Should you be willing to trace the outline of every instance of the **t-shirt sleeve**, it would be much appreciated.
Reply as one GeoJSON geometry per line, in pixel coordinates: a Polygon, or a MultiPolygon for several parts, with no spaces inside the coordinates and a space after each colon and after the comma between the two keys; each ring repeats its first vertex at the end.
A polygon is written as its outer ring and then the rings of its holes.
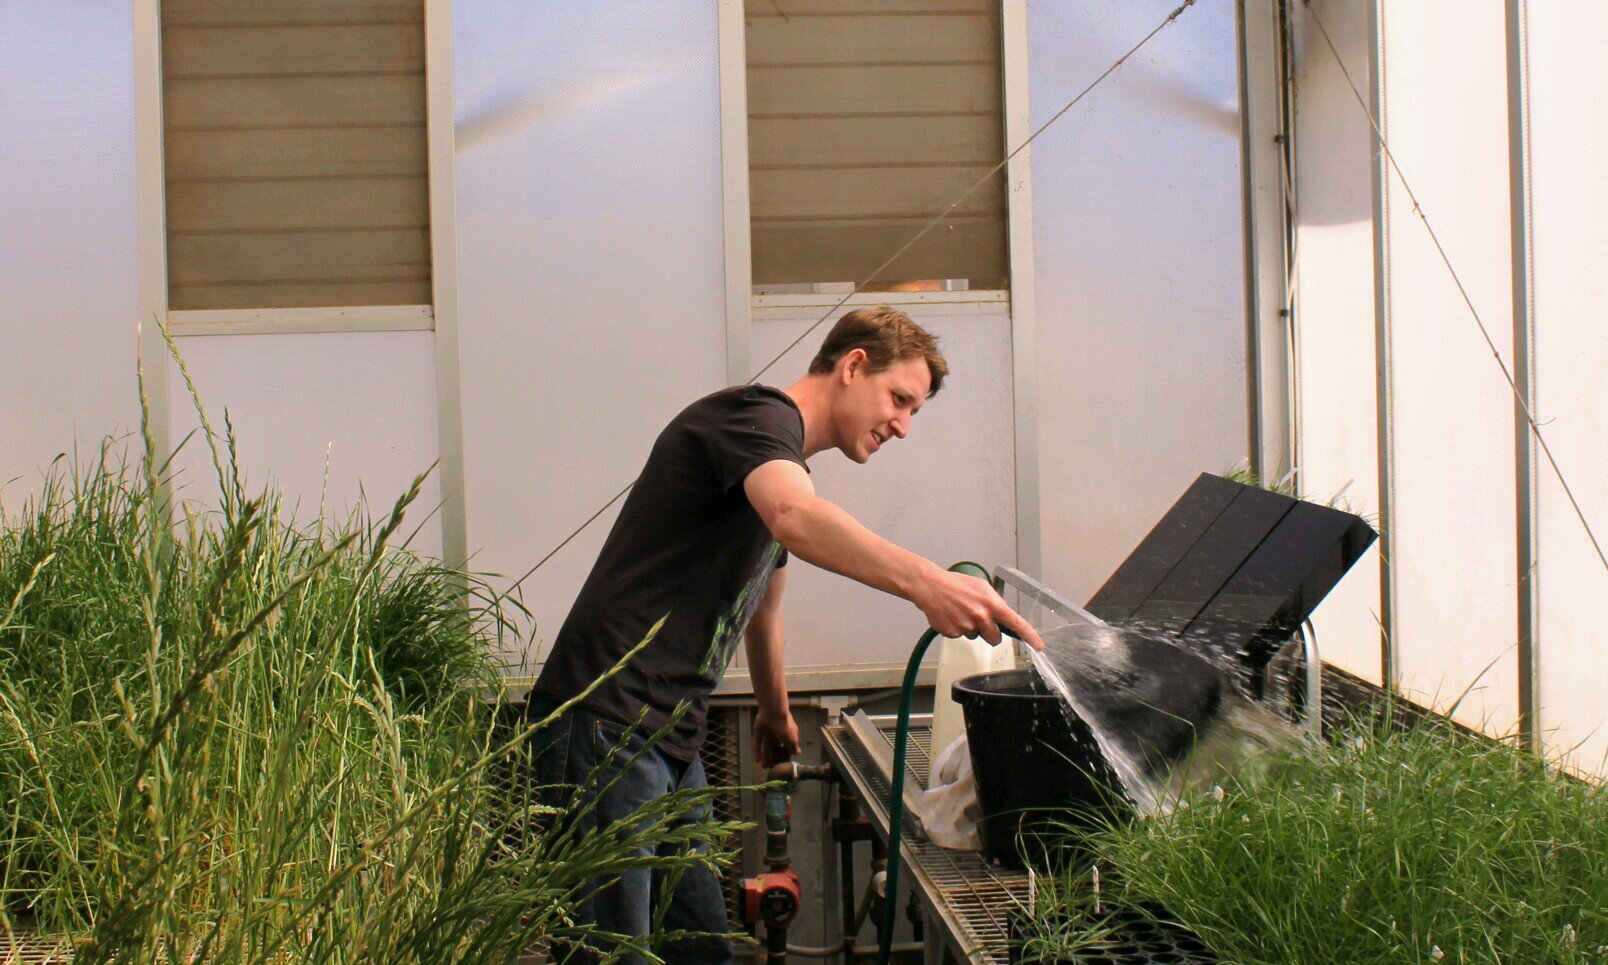
{"type": "Polygon", "coordinates": [[[714,419],[705,438],[706,451],[722,490],[729,491],[743,482],[749,473],[763,464],[780,459],[791,461],[807,469],[803,454],[800,419],[796,410],[785,400],[767,395],[756,394],[740,397],[714,419]]]}

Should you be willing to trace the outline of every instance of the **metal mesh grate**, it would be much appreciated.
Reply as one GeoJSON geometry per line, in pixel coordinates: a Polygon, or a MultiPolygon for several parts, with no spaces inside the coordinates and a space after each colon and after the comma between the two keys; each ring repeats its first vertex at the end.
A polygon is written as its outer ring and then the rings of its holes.
{"type": "MultiPolygon", "coordinates": [[[[970,962],[1004,965],[1008,960],[1009,912],[1027,903],[1028,880],[1025,874],[994,867],[976,853],[951,851],[919,839],[908,830],[903,835],[902,854],[916,884],[925,894],[970,962]]],[[[845,726],[826,728],[827,742],[853,770],[852,779],[869,792],[864,804],[885,831],[888,817],[884,804],[891,790],[874,763],[870,753],[850,736],[845,726]]],[[[924,789],[930,765],[930,728],[912,726],[906,761],[913,775],[924,789]]]]}
{"type": "MultiPolygon", "coordinates": [[[[903,836],[902,853],[916,888],[921,889],[968,963],[1005,965],[1018,960],[1012,955],[1012,917],[1029,907],[1028,875],[991,865],[976,853],[952,851],[919,839],[907,829],[903,836]]],[[[1196,936],[1181,927],[1132,913],[1117,916],[1109,922],[1114,928],[1109,947],[1079,953],[1078,961],[1106,965],[1210,965],[1218,960],[1196,936]]],[[[862,792],[868,810],[885,832],[888,820],[885,804],[892,792],[869,753],[844,726],[826,728],[827,744],[851,770],[850,779],[862,792]]],[[[911,726],[907,757],[910,774],[925,788],[930,762],[930,728],[911,726]]],[[[893,734],[889,728],[879,731],[892,747],[893,734]]]]}
{"type": "MultiPolygon", "coordinates": [[[[709,785],[733,787],[742,783],[742,774],[739,732],[741,722],[739,708],[712,706],[708,711],[706,722],[706,736],[700,752],[709,785]]],[[[712,817],[718,821],[737,821],[743,818],[740,792],[732,791],[715,798],[712,807],[712,817]]],[[[727,874],[722,882],[727,904],[730,927],[736,927],[741,920],[739,875],[727,874]]]]}
{"type": "MultiPolygon", "coordinates": [[[[498,829],[510,847],[525,847],[527,835],[531,834],[529,815],[539,803],[538,786],[531,755],[532,747],[527,741],[507,755],[494,760],[486,771],[486,779],[497,792],[489,801],[488,821],[498,829]]],[[[514,703],[501,706],[498,710],[492,737],[498,746],[511,739],[531,722],[525,715],[525,703],[514,703]]]]}
{"type": "Polygon", "coordinates": [[[34,937],[25,930],[18,929],[9,934],[0,934],[0,962],[4,965],[58,965],[72,961],[72,943],[65,939],[47,939],[34,937]]]}

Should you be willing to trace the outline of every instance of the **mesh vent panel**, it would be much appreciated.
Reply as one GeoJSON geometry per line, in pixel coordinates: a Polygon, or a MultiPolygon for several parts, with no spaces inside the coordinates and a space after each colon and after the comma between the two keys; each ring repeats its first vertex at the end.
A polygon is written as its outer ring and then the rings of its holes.
{"type": "MultiPolygon", "coordinates": [[[[735,786],[742,782],[739,734],[741,719],[737,707],[709,707],[705,741],[700,752],[709,785],[714,786],[735,786]]],[[[715,798],[712,816],[718,821],[737,821],[743,818],[740,794],[734,791],[715,798]]],[[[741,920],[738,876],[734,873],[726,876],[723,885],[726,896],[729,921],[734,929],[741,920]]]]}

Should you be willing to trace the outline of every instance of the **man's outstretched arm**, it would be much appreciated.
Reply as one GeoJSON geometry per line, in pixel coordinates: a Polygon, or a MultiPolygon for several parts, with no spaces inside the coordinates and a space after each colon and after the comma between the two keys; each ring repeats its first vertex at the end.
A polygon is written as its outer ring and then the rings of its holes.
{"type": "Polygon", "coordinates": [[[754,723],[754,760],[761,766],[767,768],[793,757],[798,751],[798,730],[790,711],[784,668],[784,636],[780,602],[785,588],[788,568],[782,567],[774,572],[765,595],[754,612],[744,635],[751,681],[759,710],[754,723]]]}
{"type": "Polygon", "coordinates": [[[986,581],[954,573],[871,532],[840,507],[816,494],[807,472],[795,462],[775,459],[751,471],[744,481],[745,494],[772,534],[789,552],[809,562],[910,601],[923,611],[931,627],[948,636],[979,636],[991,643],[999,643],[1001,627],[1039,650],[1043,644],[1029,623],[1013,611],[986,581]]]}

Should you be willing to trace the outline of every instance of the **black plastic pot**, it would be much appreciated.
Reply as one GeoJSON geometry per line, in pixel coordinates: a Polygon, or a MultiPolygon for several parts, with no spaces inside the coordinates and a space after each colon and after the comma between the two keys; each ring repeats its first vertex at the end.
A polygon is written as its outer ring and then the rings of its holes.
{"type": "Polygon", "coordinates": [[[1061,698],[1047,691],[1037,674],[1029,670],[1012,670],[969,676],[953,683],[952,697],[963,708],[981,812],[979,830],[985,857],[1018,870],[1028,865],[1061,864],[1077,855],[1067,853],[1077,830],[1128,816],[1132,808],[1115,774],[1111,771],[1085,723],[1064,713],[1061,698]]]}
{"type": "Polygon", "coordinates": [[[1106,915],[1100,922],[1109,931],[1103,947],[1082,949],[1072,957],[1028,956],[1024,949],[1025,938],[1031,931],[1020,910],[1011,912],[1008,919],[1008,961],[1013,965],[1216,965],[1218,958],[1197,936],[1174,921],[1161,908],[1151,906],[1142,913],[1124,909],[1106,915]]]}

